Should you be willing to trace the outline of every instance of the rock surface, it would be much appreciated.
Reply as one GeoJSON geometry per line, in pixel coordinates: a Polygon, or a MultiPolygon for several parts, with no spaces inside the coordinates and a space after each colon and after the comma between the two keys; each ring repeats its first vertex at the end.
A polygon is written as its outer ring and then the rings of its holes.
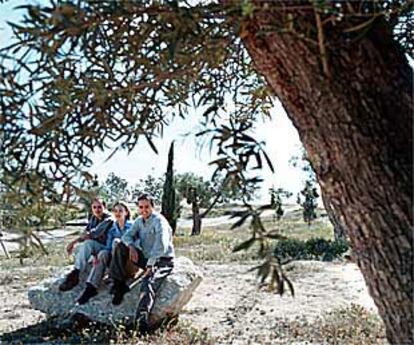
{"type": "MultiPolygon", "coordinates": [[[[86,274],[81,275],[81,283],[69,292],[60,292],[58,287],[63,280],[65,275],[71,269],[66,269],[57,274],[57,277],[51,278],[44,281],[39,285],[31,287],[28,291],[28,297],[32,308],[42,311],[50,316],[65,319],[73,315],[78,313],[86,316],[89,320],[108,324],[125,323],[129,323],[134,319],[136,307],[138,303],[138,296],[140,287],[140,283],[134,284],[130,292],[125,295],[123,303],[119,306],[113,306],[111,302],[112,297],[109,293],[109,286],[104,283],[102,283],[99,289],[99,294],[90,300],[87,304],[80,306],[75,304],[76,299],[79,297],[85,287],[86,274]]],[[[175,259],[175,266],[172,274],[166,278],[157,294],[157,296],[153,310],[151,314],[151,323],[156,324],[167,318],[178,314],[184,306],[191,298],[194,291],[202,280],[202,273],[188,258],[180,257],[175,259]]]]}

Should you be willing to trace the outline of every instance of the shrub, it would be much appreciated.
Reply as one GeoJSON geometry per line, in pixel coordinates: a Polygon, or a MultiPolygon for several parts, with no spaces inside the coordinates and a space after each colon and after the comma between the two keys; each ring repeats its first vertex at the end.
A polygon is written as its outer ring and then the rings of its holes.
{"type": "Polygon", "coordinates": [[[305,242],[300,240],[294,239],[289,239],[285,240],[282,240],[277,243],[274,250],[274,255],[282,259],[308,259],[308,253],[306,247],[305,242]]]}
{"type": "Polygon", "coordinates": [[[308,260],[315,259],[313,260],[331,261],[334,259],[339,257],[348,250],[348,244],[345,240],[335,241],[328,240],[321,238],[314,238],[304,241],[293,239],[282,240],[277,243],[274,249],[274,255],[280,259],[308,260]]]}

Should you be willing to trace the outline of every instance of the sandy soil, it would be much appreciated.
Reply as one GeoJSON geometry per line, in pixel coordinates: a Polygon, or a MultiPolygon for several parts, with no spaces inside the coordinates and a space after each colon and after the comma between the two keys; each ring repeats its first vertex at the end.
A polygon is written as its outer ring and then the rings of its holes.
{"type": "MultiPolygon", "coordinates": [[[[369,296],[361,274],[353,263],[329,263],[304,261],[294,263],[294,267],[289,275],[295,287],[295,298],[288,294],[281,296],[258,289],[255,273],[247,272],[251,265],[237,264],[206,264],[202,267],[204,279],[179,319],[190,320],[195,327],[208,331],[216,340],[217,344],[243,345],[248,344],[285,344],[283,324],[287,321],[296,320],[310,324],[317,317],[329,311],[355,303],[376,311],[372,300],[369,296]]],[[[0,269],[0,334],[7,333],[37,323],[45,318],[43,314],[30,308],[26,293],[28,287],[37,283],[34,277],[45,276],[53,273],[53,268],[38,268],[34,271],[29,268],[22,268],[11,273],[0,269]]]]}
{"type": "Polygon", "coordinates": [[[275,344],[278,338],[283,345],[283,321],[299,320],[310,323],[318,316],[322,315],[331,310],[347,306],[351,303],[359,304],[369,309],[375,310],[375,306],[367,291],[361,274],[356,265],[349,263],[328,263],[303,261],[295,263],[295,269],[289,274],[295,287],[295,298],[287,294],[282,296],[259,290],[254,273],[245,273],[252,266],[244,265],[204,265],[205,278],[183,313],[182,318],[191,320],[194,325],[207,331],[217,338],[217,344],[275,344]]]}

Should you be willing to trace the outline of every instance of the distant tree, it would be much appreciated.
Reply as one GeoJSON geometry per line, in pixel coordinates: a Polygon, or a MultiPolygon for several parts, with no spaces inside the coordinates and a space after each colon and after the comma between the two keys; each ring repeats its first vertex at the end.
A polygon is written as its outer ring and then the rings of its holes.
{"type": "Polygon", "coordinates": [[[226,177],[221,174],[216,175],[212,181],[212,187],[215,193],[220,192],[220,198],[218,203],[221,204],[232,202],[244,202],[242,201],[250,202],[254,200],[257,196],[257,192],[261,189],[260,183],[251,183],[247,182],[241,189],[238,185],[235,186],[228,182],[227,184],[226,177]]]}
{"type": "Polygon", "coordinates": [[[108,207],[114,203],[118,200],[127,200],[130,194],[129,190],[129,186],[127,180],[120,177],[115,174],[116,173],[110,172],[103,184],[100,187],[98,193],[108,204],[108,207]]]}
{"type": "Polygon", "coordinates": [[[201,231],[202,218],[206,216],[215,206],[218,198],[215,198],[215,192],[210,181],[206,181],[200,176],[198,176],[193,173],[184,173],[182,174],[177,174],[175,182],[177,190],[181,198],[191,205],[193,223],[191,235],[199,235],[201,231]],[[200,208],[207,208],[203,214],[200,214],[200,208]],[[211,203],[216,200],[214,204],[211,203]]]}
{"type": "Polygon", "coordinates": [[[259,187],[258,185],[254,184],[246,185],[244,191],[226,182],[225,178],[218,174],[211,181],[205,180],[202,176],[198,176],[193,173],[185,173],[181,174],[177,174],[175,183],[177,191],[180,195],[180,198],[185,199],[187,203],[191,205],[192,209],[192,216],[193,220],[192,235],[198,235],[201,233],[202,219],[206,217],[214,208],[225,203],[246,200],[251,201],[259,187]],[[200,209],[204,209],[202,213],[200,209]]]}
{"type": "Polygon", "coordinates": [[[306,180],[304,188],[297,197],[297,203],[302,206],[303,210],[303,219],[309,226],[313,220],[317,218],[317,212],[316,214],[317,204],[317,199],[319,195],[315,186],[314,182],[311,180],[306,180]]]}
{"type": "Polygon", "coordinates": [[[147,175],[146,179],[140,179],[138,183],[135,184],[131,190],[131,197],[135,202],[139,196],[144,193],[149,193],[154,197],[156,204],[160,205],[162,198],[163,189],[164,181],[164,177],[155,177],[152,175],[147,175]]]}
{"type": "MultiPolygon", "coordinates": [[[[339,219],[338,215],[335,214],[331,200],[327,194],[321,191],[321,195],[325,210],[334,229],[334,236],[335,240],[346,240],[346,232],[345,227],[339,219]]],[[[303,147],[301,156],[293,156],[290,160],[291,165],[299,168],[306,173],[307,179],[310,183],[314,184],[318,184],[317,180],[316,175],[312,167],[307,154],[303,147]]]]}
{"type": "Polygon", "coordinates": [[[269,189],[270,199],[270,204],[271,208],[275,211],[273,218],[273,220],[280,220],[283,215],[284,215],[283,202],[283,198],[288,198],[293,194],[281,188],[276,189],[272,187],[272,188],[269,189]]]}
{"type": "Polygon", "coordinates": [[[204,180],[202,176],[199,176],[191,172],[187,172],[176,175],[175,184],[176,188],[181,197],[187,199],[191,198],[192,193],[191,189],[197,190],[198,196],[198,203],[200,207],[205,208],[209,207],[212,200],[215,194],[211,181],[204,180]]]}
{"type": "Polygon", "coordinates": [[[175,187],[175,183],[173,167],[174,157],[174,142],[172,142],[169,150],[168,157],[167,169],[165,177],[165,181],[163,186],[162,203],[162,208],[161,212],[169,222],[172,228],[173,234],[175,234],[179,212],[178,213],[177,207],[180,207],[177,204],[177,199],[175,187]]]}
{"type": "Polygon", "coordinates": [[[200,235],[201,233],[202,219],[205,214],[200,214],[200,194],[198,190],[194,187],[189,187],[189,188],[186,194],[187,195],[186,199],[188,204],[191,204],[193,224],[191,234],[193,236],[200,235]]]}

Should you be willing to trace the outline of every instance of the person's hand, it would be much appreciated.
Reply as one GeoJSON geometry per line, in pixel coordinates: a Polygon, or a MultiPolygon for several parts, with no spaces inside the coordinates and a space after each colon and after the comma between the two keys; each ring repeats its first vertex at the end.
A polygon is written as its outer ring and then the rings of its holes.
{"type": "Polygon", "coordinates": [[[70,256],[72,253],[74,249],[74,247],[76,243],[76,241],[73,241],[69,243],[66,248],[67,254],[70,256]]]}
{"type": "Polygon", "coordinates": [[[92,264],[93,266],[97,266],[99,262],[98,256],[97,255],[93,255],[92,264]]]}
{"type": "Polygon", "coordinates": [[[152,274],[153,270],[153,267],[151,266],[147,266],[144,273],[143,277],[146,277],[152,274]]]}
{"type": "Polygon", "coordinates": [[[129,259],[133,262],[137,263],[139,259],[138,251],[137,250],[134,246],[130,245],[128,246],[129,248],[129,259]]]}

